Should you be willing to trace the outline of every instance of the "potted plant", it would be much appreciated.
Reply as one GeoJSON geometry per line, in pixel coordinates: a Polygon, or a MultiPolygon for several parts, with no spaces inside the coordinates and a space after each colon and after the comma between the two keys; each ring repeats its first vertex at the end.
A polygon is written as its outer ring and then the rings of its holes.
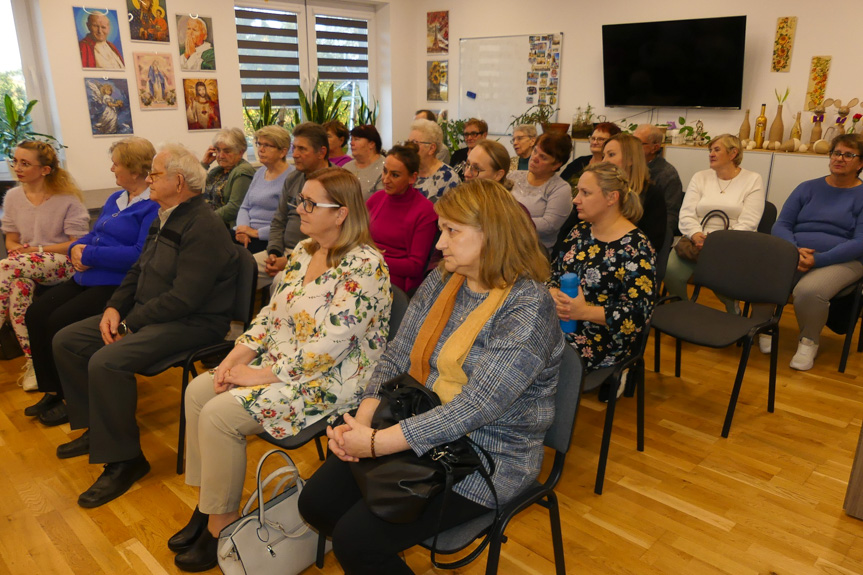
{"type": "Polygon", "coordinates": [[[5,158],[7,163],[7,170],[0,172],[0,201],[8,189],[14,186],[14,174],[9,163],[13,156],[15,148],[19,142],[29,139],[41,140],[49,143],[57,149],[66,148],[57,139],[50,135],[36,132],[32,130],[32,118],[30,114],[39,100],[32,100],[22,107],[18,107],[9,93],[3,95],[3,104],[0,108],[0,157],[5,158]]]}
{"type": "Polygon", "coordinates": [[[451,154],[458,150],[463,142],[463,136],[462,136],[466,120],[438,120],[443,133],[443,140],[451,154]]]}
{"type": "Polygon", "coordinates": [[[586,108],[582,111],[582,107],[578,107],[572,123],[571,134],[572,138],[589,138],[594,129],[593,121],[594,115],[592,106],[588,103],[586,108]]]}
{"type": "Polygon", "coordinates": [[[298,93],[300,104],[299,111],[292,109],[292,125],[296,126],[302,122],[312,122],[322,124],[332,120],[338,120],[342,110],[343,96],[334,97],[335,84],[331,84],[325,94],[321,94],[319,90],[319,82],[317,79],[308,98],[302,88],[298,86],[298,93]]]}
{"type": "Polygon", "coordinates": [[[529,124],[538,124],[542,126],[544,132],[558,131],[564,133],[570,128],[569,124],[557,123],[551,123],[550,120],[560,110],[548,104],[537,104],[531,106],[519,116],[513,116],[513,120],[507,127],[508,134],[515,126],[529,124]]]}
{"type": "Polygon", "coordinates": [[[284,126],[285,118],[285,108],[279,108],[273,109],[271,96],[269,90],[266,90],[257,110],[251,109],[244,106],[244,114],[252,133],[260,129],[265,126],[272,125],[284,126]]]}
{"type": "Polygon", "coordinates": [[[370,98],[374,105],[374,108],[369,107],[361,94],[359,95],[360,101],[359,105],[357,108],[355,122],[356,125],[368,125],[375,126],[378,115],[378,103],[374,98],[370,98]]]}

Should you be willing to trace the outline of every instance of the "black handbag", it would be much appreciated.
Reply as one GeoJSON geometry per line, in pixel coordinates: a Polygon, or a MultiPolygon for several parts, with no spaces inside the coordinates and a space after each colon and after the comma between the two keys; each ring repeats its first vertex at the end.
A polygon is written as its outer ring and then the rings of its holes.
{"type": "MultiPolygon", "coordinates": [[[[700,252],[700,248],[696,247],[690,238],[684,235],[678,241],[674,246],[674,250],[680,258],[690,261],[697,262],[700,252]]],[[[714,217],[720,217],[723,221],[725,230],[729,229],[730,221],[727,215],[722,210],[712,210],[705,215],[701,222],[702,229],[707,222],[714,217]]]]}
{"type": "MultiPolygon", "coordinates": [[[[467,437],[463,436],[453,441],[437,446],[420,456],[409,450],[376,458],[365,458],[351,464],[351,469],[366,504],[375,516],[393,523],[409,523],[419,519],[431,498],[443,492],[444,500],[441,511],[441,518],[453,486],[476,471],[483,476],[497,503],[497,495],[490,477],[494,472],[494,462],[485,450],[467,437]]],[[[380,402],[373,417],[371,427],[375,429],[383,429],[397,424],[402,420],[427,411],[441,405],[440,397],[405,373],[382,384],[380,390],[380,402]]],[[[488,542],[488,538],[469,556],[456,563],[445,565],[436,563],[434,557],[437,534],[432,549],[432,561],[438,567],[451,569],[468,563],[484,549],[488,542]]]]}

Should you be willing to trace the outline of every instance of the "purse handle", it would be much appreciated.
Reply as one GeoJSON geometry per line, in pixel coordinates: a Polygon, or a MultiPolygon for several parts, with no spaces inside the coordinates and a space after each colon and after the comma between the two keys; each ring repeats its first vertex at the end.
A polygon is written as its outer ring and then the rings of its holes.
{"type": "Polygon", "coordinates": [[[711,219],[715,217],[721,218],[724,224],[725,230],[728,230],[730,226],[730,219],[724,211],[717,209],[708,212],[703,218],[701,222],[702,231],[703,231],[704,225],[711,219]]]}
{"type": "MultiPolygon", "coordinates": [[[[286,483],[292,479],[296,478],[298,492],[302,491],[305,481],[301,478],[297,466],[285,451],[278,449],[272,449],[262,456],[259,462],[256,473],[257,483],[257,489],[250,496],[242,511],[241,516],[247,516],[254,503],[260,498],[263,500],[263,494],[268,485],[275,479],[281,477],[281,479],[275,484],[271,498],[274,498],[279,493],[286,483]],[[279,468],[269,474],[266,478],[262,480],[262,469],[267,459],[274,454],[280,455],[288,465],[279,468]]],[[[258,511],[259,521],[261,525],[265,525],[265,505],[259,505],[258,511]]]]}

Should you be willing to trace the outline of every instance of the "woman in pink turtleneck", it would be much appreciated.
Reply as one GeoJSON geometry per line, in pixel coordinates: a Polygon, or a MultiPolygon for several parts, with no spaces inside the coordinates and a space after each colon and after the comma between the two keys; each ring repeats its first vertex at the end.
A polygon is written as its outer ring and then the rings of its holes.
{"type": "Polygon", "coordinates": [[[384,163],[382,181],[385,188],[373,194],[367,201],[370,218],[370,231],[389,268],[392,283],[407,292],[413,290],[422,283],[437,229],[437,216],[432,203],[413,187],[418,175],[420,160],[415,146],[397,146],[390,150],[384,163]]]}

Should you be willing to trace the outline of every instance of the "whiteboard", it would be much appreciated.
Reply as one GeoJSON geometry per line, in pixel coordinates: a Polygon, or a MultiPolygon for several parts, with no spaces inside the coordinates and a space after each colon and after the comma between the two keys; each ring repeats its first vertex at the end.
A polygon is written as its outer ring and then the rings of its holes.
{"type": "Polygon", "coordinates": [[[475,117],[487,121],[490,134],[503,135],[513,118],[521,114],[531,105],[526,102],[526,76],[532,69],[529,59],[532,35],[475,38],[464,38],[460,40],[459,93],[459,118],[464,119],[475,117]],[[469,92],[476,97],[469,97],[469,92]]]}

